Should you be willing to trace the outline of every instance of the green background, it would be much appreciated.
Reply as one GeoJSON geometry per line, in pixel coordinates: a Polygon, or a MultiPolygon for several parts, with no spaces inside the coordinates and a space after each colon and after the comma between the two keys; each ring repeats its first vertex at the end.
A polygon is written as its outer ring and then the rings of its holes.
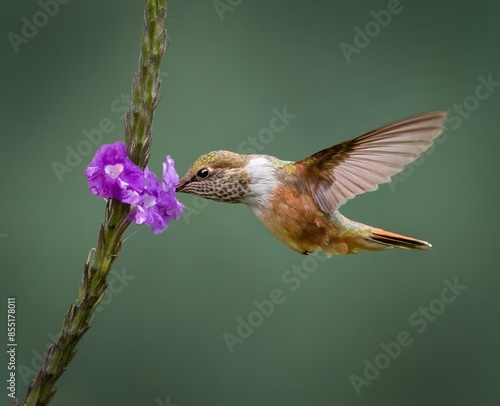
{"type": "MultiPolygon", "coordinates": [[[[276,241],[244,206],[211,203],[196,212],[200,202],[187,195],[179,196],[192,213],[155,237],[148,228],[132,226],[115,269],[131,279],[114,282],[115,292],[107,297],[72,364],[61,380],[53,405],[166,405],[213,405],[492,405],[498,403],[499,358],[498,239],[498,119],[500,87],[474,107],[478,75],[500,81],[498,45],[500,3],[496,1],[401,1],[402,11],[348,63],[340,47],[342,41],[352,45],[356,29],[375,19],[369,12],[387,9],[387,1],[245,1],[219,17],[211,1],[170,1],[167,25],[171,41],[163,66],[163,95],[156,114],[150,168],[159,173],[166,154],[172,155],[181,176],[198,155],[217,149],[235,150],[268,125],[275,108],[297,116],[261,152],[285,159],[297,159],[395,120],[426,111],[452,108],[466,99],[475,109],[459,124],[456,112],[441,143],[399,182],[354,199],[341,209],[348,218],[433,242],[434,250],[425,253],[397,250],[337,257],[322,263],[294,292],[281,280],[285,272],[303,264],[304,258],[276,241]],[[222,334],[236,334],[238,316],[246,319],[255,308],[252,302],[267,299],[275,288],[283,291],[287,299],[231,355],[222,334]],[[401,331],[409,331],[413,341],[358,397],[350,380],[352,373],[362,377],[365,359],[373,362],[383,343],[393,342],[401,331]],[[419,334],[408,317],[440,296],[446,280],[455,281],[468,288],[419,334]]],[[[1,147],[0,264],[2,274],[0,320],[5,326],[7,297],[17,297],[18,397],[25,395],[22,371],[27,374],[59,328],[69,305],[75,300],[84,262],[96,240],[106,204],[89,193],[83,172],[96,148],[59,180],[52,166],[54,162],[65,164],[67,147],[76,148],[85,138],[82,131],[97,128],[102,119],[110,120],[115,130],[103,136],[105,144],[123,139],[121,116],[138,58],[143,8],[142,1],[70,1],[15,54],[7,33],[21,34],[23,16],[29,19],[42,8],[36,1],[5,2],[0,18],[1,147]]],[[[2,349],[0,379],[6,379],[5,353],[2,349]]],[[[2,383],[0,404],[10,404],[2,383]]],[[[0,326],[2,347],[6,345],[6,329],[0,326]]]]}

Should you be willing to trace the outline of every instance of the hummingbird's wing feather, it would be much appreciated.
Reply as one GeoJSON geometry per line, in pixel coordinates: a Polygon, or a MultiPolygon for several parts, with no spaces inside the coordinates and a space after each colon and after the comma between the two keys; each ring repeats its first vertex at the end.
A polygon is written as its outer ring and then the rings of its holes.
{"type": "Polygon", "coordinates": [[[405,166],[418,158],[420,154],[431,146],[434,139],[442,133],[443,129],[442,125],[446,118],[446,112],[438,111],[423,114],[399,121],[316,153],[310,157],[295,163],[295,173],[308,184],[319,207],[327,213],[333,213],[348,200],[359,194],[377,189],[379,184],[391,181],[390,177],[400,172],[405,166]]]}

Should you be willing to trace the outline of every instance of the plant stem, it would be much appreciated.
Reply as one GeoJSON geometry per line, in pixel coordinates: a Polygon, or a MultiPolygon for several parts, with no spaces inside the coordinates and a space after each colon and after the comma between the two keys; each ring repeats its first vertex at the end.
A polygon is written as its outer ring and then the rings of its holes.
{"type": "MultiPolygon", "coordinates": [[[[107,278],[113,264],[120,252],[122,235],[130,223],[128,216],[130,209],[129,205],[110,199],[107,204],[104,221],[101,226],[94,258],[86,262],[76,303],[71,305],[64,320],[62,329],[56,342],[47,349],[43,365],[34,381],[29,386],[22,406],[44,406],[49,404],[57,390],[56,384],[76,354],[78,344],[90,326],[90,321],[107,288],[107,278]]],[[[159,99],[160,82],[159,81],[160,65],[167,46],[167,37],[165,28],[166,8],[166,0],[145,0],[144,28],[141,44],[141,51],[138,70],[134,76],[132,87],[133,100],[125,118],[125,137],[128,148],[128,153],[132,161],[143,170],[149,159],[149,151],[152,140],[151,130],[154,112],[159,99]]],[[[17,400],[13,405],[18,405],[17,400]]]]}

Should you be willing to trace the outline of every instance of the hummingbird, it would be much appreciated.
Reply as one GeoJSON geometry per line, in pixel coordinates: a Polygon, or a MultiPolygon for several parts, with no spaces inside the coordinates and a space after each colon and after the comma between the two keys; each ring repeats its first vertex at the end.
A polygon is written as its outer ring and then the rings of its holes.
{"type": "Polygon", "coordinates": [[[329,256],[341,254],[353,254],[363,250],[374,251],[396,248],[424,250],[432,247],[430,243],[349,220],[337,211],[346,201],[362,193],[376,190],[379,184],[386,183],[433,144],[433,140],[442,133],[447,112],[435,111],[401,120],[323,150],[297,162],[281,160],[273,156],[258,154],[245,155],[227,151],[213,151],[198,158],[178,183],[175,191],[190,194],[220,202],[246,204],[269,231],[284,244],[293,250],[306,255],[321,252],[329,256]]]}

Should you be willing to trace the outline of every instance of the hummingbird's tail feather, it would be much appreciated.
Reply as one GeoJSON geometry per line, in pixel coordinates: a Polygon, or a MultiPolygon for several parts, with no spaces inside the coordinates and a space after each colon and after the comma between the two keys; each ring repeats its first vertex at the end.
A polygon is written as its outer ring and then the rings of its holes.
{"type": "Polygon", "coordinates": [[[425,241],[401,235],[376,228],[372,228],[372,236],[366,239],[371,241],[394,247],[405,249],[409,249],[426,250],[433,246],[425,241]]]}

